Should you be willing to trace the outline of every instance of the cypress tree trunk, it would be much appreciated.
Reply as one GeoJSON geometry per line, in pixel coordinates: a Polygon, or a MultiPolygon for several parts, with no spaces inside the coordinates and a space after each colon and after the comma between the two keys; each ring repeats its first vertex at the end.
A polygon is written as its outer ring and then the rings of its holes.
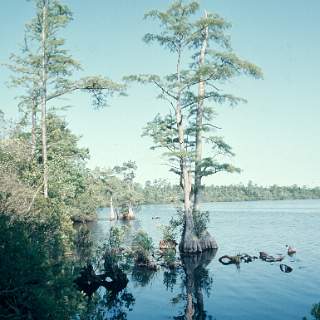
{"type": "MultiPolygon", "coordinates": [[[[203,137],[202,139],[203,129],[204,100],[205,92],[205,81],[201,80],[199,83],[198,92],[198,101],[196,119],[196,143],[195,166],[194,189],[193,214],[200,210],[199,205],[200,205],[201,183],[201,165],[203,150],[202,152],[203,137]]],[[[205,231],[203,235],[201,235],[200,239],[200,243],[202,251],[209,249],[218,248],[217,244],[214,238],[210,235],[208,231],[205,231]]],[[[205,56],[207,48],[208,38],[208,26],[204,31],[204,36],[199,58],[199,66],[201,67],[205,62],[205,56]]],[[[207,18],[207,12],[205,12],[205,18],[207,18]]]]}
{"type": "MultiPolygon", "coordinates": [[[[135,218],[133,210],[131,200],[128,205],[128,210],[127,219],[130,220],[134,220],[135,218]]],[[[133,188],[132,181],[130,181],[128,186],[129,194],[132,194],[133,190],[133,188]]]]}
{"type": "MultiPolygon", "coordinates": [[[[181,241],[179,245],[179,250],[182,252],[190,252],[190,253],[202,251],[199,240],[195,234],[193,218],[190,198],[191,194],[191,188],[192,184],[191,179],[190,170],[188,167],[186,160],[186,150],[184,138],[184,133],[183,122],[180,97],[181,97],[181,92],[178,92],[178,97],[176,107],[176,118],[178,134],[179,144],[179,148],[181,155],[181,171],[183,185],[184,199],[184,213],[185,219],[183,231],[181,241]]],[[[177,78],[179,85],[181,82],[180,67],[181,55],[180,51],[178,55],[177,68],[177,78]]]]}
{"type": "MultiPolygon", "coordinates": [[[[190,253],[201,252],[210,249],[215,249],[218,247],[214,238],[206,231],[201,235],[200,239],[196,236],[194,228],[193,213],[199,210],[199,199],[201,188],[201,172],[202,150],[203,117],[204,110],[203,99],[205,95],[205,81],[199,81],[198,98],[198,102],[196,120],[196,148],[194,194],[193,208],[191,208],[191,203],[190,199],[191,191],[191,176],[184,159],[182,163],[182,171],[184,186],[185,223],[181,241],[179,246],[180,252],[190,253]]],[[[181,113],[180,102],[178,99],[177,108],[177,120],[180,148],[180,152],[185,152],[184,139],[181,113]]],[[[199,62],[200,66],[204,64],[205,60],[205,55],[207,47],[208,37],[208,27],[204,31],[204,36],[200,54],[199,62]]],[[[177,68],[178,82],[180,78],[179,67],[180,60],[179,58],[177,68]]],[[[207,17],[207,13],[205,11],[205,17],[207,17]]]]}
{"type": "Polygon", "coordinates": [[[127,219],[131,220],[135,219],[134,213],[132,207],[131,202],[128,207],[128,212],[127,219]]]}
{"type": "MultiPolygon", "coordinates": [[[[202,143],[203,123],[204,103],[203,99],[205,95],[205,81],[201,80],[198,87],[198,101],[196,117],[196,143],[195,166],[195,171],[194,196],[193,211],[199,211],[199,201],[201,189],[201,172],[202,150],[202,143]]],[[[199,61],[200,68],[205,62],[205,55],[207,47],[208,35],[208,28],[206,28],[204,32],[204,37],[202,45],[200,52],[199,61]]],[[[207,17],[207,13],[205,11],[205,18],[207,17]]]]}
{"type": "Polygon", "coordinates": [[[43,5],[42,28],[42,84],[41,107],[41,122],[42,144],[42,150],[43,172],[43,193],[45,198],[49,197],[48,196],[48,176],[47,153],[47,135],[46,120],[47,86],[47,56],[46,47],[47,25],[47,4],[48,6],[47,0],[44,0],[43,5]]]}
{"type": "Polygon", "coordinates": [[[111,220],[115,220],[116,218],[115,212],[114,211],[112,197],[110,199],[110,215],[109,219],[111,220]]]}

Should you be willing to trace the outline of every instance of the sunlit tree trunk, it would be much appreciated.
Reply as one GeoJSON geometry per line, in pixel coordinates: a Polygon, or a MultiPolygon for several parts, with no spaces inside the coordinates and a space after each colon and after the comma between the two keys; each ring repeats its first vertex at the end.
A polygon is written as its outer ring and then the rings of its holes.
{"type": "MultiPolygon", "coordinates": [[[[179,246],[180,252],[195,252],[202,251],[197,238],[194,231],[194,225],[192,213],[191,202],[190,198],[191,194],[191,188],[192,184],[191,179],[190,168],[188,168],[187,159],[186,149],[184,137],[184,133],[183,120],[181,106],[181,92],[178,92],[178,97],[176,107],[176,120],[178,133],[179,145],[179,149],[181,156],[181,170],[184,198],[184,226],[181,241],[179,246]]],[[[178,55],[177,68],[177,80],[180,87],[181,81],[180,67],[181,61],[181,54],[180,51],[178,55]]]]}
{"type": "MultiPolygon", "coordinates": [[[[205,85],[205,80],[200,80],[198,87],[198,101],[196,117],[196,143],[195,166],[194,191],[194,196],[193,211],[199,211],[199,201],[201,189],[201,171],[202,151],[202,147],[203,121],[204,107],[205,85]]],[[[202,45],[200,52],[199,61],[199,67],[205,64],[205,56],[207,47],[208,37],[208,26],[204,32],[204,37],[202,45]]],[[[205,11],[205,18],[207,18],[207,14],[205,11]]]]}
{"type": "Polygon", "coordinates": [[[135,218],[131,203],[130,203],[128,207],[128,210],[127,219],[132,220],[135,218]]]}
{"type": "Polygon", "coordinates": [[[47,152],[47,139],[46,116],[47,91],[47,54],[46,49],[47,27],[47,12],[48,0],[43,0],[43,4],[42,27],[42,83],[41,106],[41,125],[42,147],[43,174],[43,193],[45,198],[49,197],[48,196],[48,175],[47,152]]]}
{"type": "MultiPolygon", "coordinates": [[[[194,190],[194,195],[193,206],[192,208],[190,199],[192,180],[190,169],[187,165],[185,156],[182,160],[182,172],[184,195],[185,225],[184,226],[182,237],[179,247],[180,251],[192,253],[195,252],[201,252],[208,249],[217,248],[217,243],[206,230],[199,240],[195,233],[194,226],[193,213],[199,210],[199,199],[201,188],[201,172],[202,150],[203,119],[204,109],[205,81],[201,80],[198,87],[198,100],[196,120],[196,144],[194,190]]],[[[181,155],[186,152],[184,142],[184,134],[183,129],[180,103],[180,99],[178,99],[176,112],[177,114],[177,122],[181,155]]],[[[203,32],[203,42],[200,51],[199,62],[199,66],[202,66],[205,62],[205,56],[207,48],[208,38],[208,27],[203,32]]],[[[180,80],[180,75],[179,71],[180,65],[180,58],[179,56],[177,69],[178,79],[178,83],[180,80]]],[[[205,18],[207,17],[207,13],[205,13],[205,18]]]]}
{"type": "MultiPolygon", "coordinates": [[[[128,211],[127,218],[128,220],[132,220],[136,218],[135,217],[132,206],[132,202],[130,200],[128,206],[128,211]]],[[[128,190],[129,188],[129,193],[132,194],[134,186],[133,188],[132,180],[130,183],[129,181],[128,190]]]]}
{"type": "MultiPolygon", "coordinates": [[[[203,122],[204,108],[205,86],[205,80],[200,80],[198,87],[198,101],[196,119],[196,143],[195,166],[194,189],[193,214],[200,210],[200,197],[202,188],[201,183],[202,176],[201,167],[201,163],[203,155],[202,144],[203,146],[203,122]]],[[[214,249],[218,248],[217,244],[214,238],[210,235],[207,229],[200,237],[200,242],[201,250],[214,249]]],[[[206,27],[203,33],[203,40],[202,45],[200,50],[199,61],[199,67],[203,66],[205,62],[205,57],[208,44],[208,27],[206,27]]],[[[206,11],[204,17],[207,18],[207,13],[206,11]]]]}
{"type": "Polygon", "coordinates": [[[112,196],[111,195],[110,202],[110,220],[115,220],[116,218],[116,217],[113,206],[112,196]]]}

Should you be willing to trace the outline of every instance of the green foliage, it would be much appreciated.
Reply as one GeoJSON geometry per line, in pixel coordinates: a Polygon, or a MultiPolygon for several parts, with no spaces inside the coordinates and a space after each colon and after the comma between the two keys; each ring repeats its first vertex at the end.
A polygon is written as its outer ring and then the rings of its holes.
{"type": "Polygon", "coordinates": [[[139,206],[142,202],[143,198],[141,193],[138,189],[138,185],[134,183],[134,179],[136,174],[137,166],[134,161],[123,162],[122,166],[116,166],[112,169],[112,173],[116,176],[110,176],[107,183],[108,184],[109,192],[113,199],[115,206],[119,208],[120,213],[127,214],[130,208],[139,206]]]}
{"type": "Polygon", "coordinates": [[[145,232],[141,230],[141,231],[137,232],[132,241],[132,250],[134,258],[137,263],[147,263],[154,247],[153,244],[152,238],[145,232]]]}
{"type": "Polygon", "coordinates": [[[177,209],[176,214],[175,216],[171,217],[170,221],[169,222],[170,228],[173,230],[178,230],[181,232],[182,232],[185,220],[184,213],[184,211],[180,209],[177,209]]]}
{"type": "Polygon", "coordinates": [[[51,209],[40,211],[38,216],[31,216],[27,218],[10,216],[3,213],[0,214],[0,257],[1,261],[0,268],[0,273],[7,276],[0,278],[0,317],[11,319],[51,319],[55,318],[64,319],[75,316],[82,299],[80,293],[73,287],[73,264],[64,257],[70,250],[71,238],[70,225],[64,223],[66,217],[62,217],[59,208],[51,203],[51,209]]]}
{"type": "Polygon", "coordinates": [[[124,181],[122,176],[116,175],[112,169],[95,168],[94,170],[89,170],[84,167],[85,162],[80,163],[79,168],[84,168],[78,173],[80,174],[77,180],[82,181],[79,185],[80,187],[75,199],[71,201],[77,209],[77,214],[73,213],[77,221],[90,220],[95,218],[95,212],[96,208],[109,207],[111,198],[114,206],[118,212],[128,212],[128,207],[130,203],[133,207],[138,207],[144,200],[143,188],[139,184],[135,183],[130,184],[126,181],[124,181]],[[82,176],[82,180],[78,179],[82,176]]]}
{"type": "MultiPolygon", "coordinates": [[[[185,141],[186,149],[183,155],[179,149],[177,133],[177,118],[171,114],[162,117],[158,114],[145,128],[144,135],[150,135],[154,142],[153,148],[166,148],[168,156],[184,158],[194,162],[195,135],[198,129],[206,133],[216,127],[211,124],[215,112],[210,105],[204,107],[203,119],[207,121],[202,124],[202,128],[197,128],[195,120],[197,105],[200,99],[222,103],[237,104],[245,100],[222,92],[217,86],[234,77],[243,74],[258,78],[262,76],[261,70],[254,65],[237,57],[231,50],[229,37],[225,32],[231,26],[223,18],[214,13],[208,13],[207,17],[198,18],[196,14],[199,9],[199,4],[195,1],[188,3],[181,1],[174,1],[166,11],[153,10],[146,14],[145,18],[151,18],[159,22],[162,31],[156,34],[147,33],[143,39],[148,43],[155,42],[175,53],[180,57],[177,63],[180,67],[190,64],[189,68],[179,70],[180,76],[175,72],[162,77],[152,74],[145,74],[126,77],[127,81],[136,81],[143,84],[150,83],[159,89],[160,93],[158,97],[170,103],[173,108],[178,103],[183,113],[186,137],[185,141]],[[209,49],[205,52],[206,60],[204,64],[199,64],[199,51],[202,45],[206,27],[208,31],[208,45],[220,47],[221,51],[209,49]],[[207,91],[204,97],[198,98],[198,86],[201,81],[205,83],[207,91]],[[180,58],[186,59],[185,63],[180,62],[180,58]],[[182,56],[182,52],[187,53],[182,56]]],[[[224,148],[225,153],[233,155],[228,145],[222,143],[222,138],[216,137],[216,139],[207,139],[207,143],[212,143],[213,147],[224,148]]],[[[221,166],[216,170],[211,170],[210,174],[224,170],[225,166],[221,166]]],[[[180,174],[179,169],[175,172],[180,174]]]]}
{"type": "Polygon", "coordinates": [[[120,227],[118,226],[112,226],[110,229],[107,243],[109,248],[112,249],[118,250],[124,244],[125,236],[127,231],[127,227],[125,226],[120,227]]]}
{"type": "Polygon", "coordinates": [[[193,39],[192,32],[193,34],[193,27],[189,19],[199,8],[198,2],[194,1],[184,5],[182,1],[174,1],[171,5],[167,10],[163,12],[156,10],[152,10],[145,14],[145,18],[151,18],[159,22],[160,26],[162,27],[162,31],[160,33],[156,34],[147,33],[144,37],[144,41],[147,43],[154,42],[158,42],[162,46],[168,49],[172,52],[177,52],[181,47],[190,45],[193,39]]]}
{"type": "Polygon", "coordinates": [[[206,186],[203,191],[202,196],[203,201],[208,202],[233,201],[242,201],[265,200],[305,199],[320,199],[320,187],[311,188],[307,188],[306,186],[301,187],[296,185],[288,186],[282,186],[274,185],[267,187],[263,186],[259,186],[250,182],[246,185],[240,184],[236,185],[222,186],[206,186]]]}
{"type": "MultiPolygon", "coordinates": [[[[320,187],[309,188],[305,186],[299,186],[295,185],[289,186],[280,186],[276,185],[268,186],[260,186],[251,182],[246,185],[242,184],[221,186],[211,185],[206,185],[202,187],[201,198],[202,202],[218,202],[241,201],[268,200],[279,200],[302,199],[320,199],[320,187]]],[[[160,179],[153,182],[147,181],[142,191],[143,193],[143,203],[148,204],[159,204],[178,203],[183,196],[180,186],[172,184],[168,182],[162,183],[160,179]]]]}
{"type": "Polygon", "coordinates": [[[166,225],[161,226],[162,234],[162,238],[164,241],[168,241],[171,242],[176,241],[177,233],[177,231],[173,223],[166,225]]]}
{"type": "MultiPolygon", "coordinates": [[[[163,117],[159,114],[145,126],[143,134],[152,137],[153,143],[151,149],[162,148],[170,166],[170,171],[179,176],[179,183],[184,193],[183,199],[190,199],[193,194],[193,210],[198,210],[200,195],[202,188],[202,178],[221,172],[239,172],[239,169],[228,163],[222,162],[222,157],[234,156],[230,146],[221,138],[210,134],[217,127],[212,124],[215,113],[212,106],[207,103],[236,105],[246,100],[225,92],[220,87],[237,76],[246,75],[256,78],[262,78],[261,69],[249,62],[238,57],[232,50],[229,37],[226,31],[230,28],[230,24],[217,14],[205,12],[204,17],[199,18],[197,13],[200,7],[197,1],[186,3],[181,0],[172,2],[166,11],[152,10],[146,14],[144,18],[151,18],[160,24],[160,31],[156,33],[148,33],[143,37],[146,43],[156,43],[173,53],[176,58],[176,67],[173,73],[162,76],[151,74],[141,74],[127,77],[126,81],[134,81],[144,84],[151,84],[159,90],[158,98],[169,103],[171,112],[163,117]],[[212,147],[211,153],[203,159],[204,144],[212,147]]],[[[198,230],[188,230],[197,234],[203,233],[204,223],[208,221],[208,215],[195,212],[194,217],[198,230]]],[[[184,200],[185,216],[192,210],[189,201],[184,200]]],[[[184,228],[189,228],[189,224],[185,224],[184,228]]]]}
{"type": "Polygon", "coordinates": [[[78,259],[79,259],[80,265],[86,265],[92,260],[93,254],[93,240],[92,240],[90,231],[86,225],[83,224],[79,226],[79,227],[76,231],[76,233],[74,243],[78,259]]]}
{"type": "Polygon", "coordinates": [[[209,212],[207,211],[193,211],[194,230],[196,235],[199,237],[204,233],[209,222],[209,212]]]}
{"type": "MultiPolygon", "coordinates": [[[[206,229],[206,227],[209,221],[209,212],[207,211],[193,211],[193,215],[194,231],[197,236],[200,237],[206,229]]],[[[177,212],[176,216],[175,216],[170,219],[169,230],[172,230],[173,232],[177,232],[177,230],[178,230],[182,231],[184,224],[184,214],[183,210],[178,209],[177,212]]]]}
{"type": "Polygon", "coordinates": [[[126,226],[112,226],[109,231],[108,235],[105,242],[100,246],[97,249],[93,257],[94,264],[97,270],[107,272],[113,273],[118,268],[123,271],[129,270],[132,263],[132,258],[125,246],[125,242],[127,241],[128,227],[126,226]]]}
{"type": "Polygon", "coordinates": [[[28,145],[24,139],[18,138],[4,137],[6,138],[0,140],[0,208],[1,212],[13,212],[16,214],[24,214],[28,212],[30,208],[30,204],[32,203],[34,194],[36,191],[32,185],[28,185],[28,179],[31,175],[29,169],[32,168],[28,145]]]}
{"type": "Polygon", "coordinates": [[[142,188],[144,203],[178,203],[181,196],[181,188],[178,186],[170,184],[167,180],[163,179],[157,179],[153,181],[146,181],[144,187],[142,188]]]}
{"type": "MultiPolygon", "coordinates": [[[[85,217],[89,214],[95,213],[96,205],[92,186],[94,181],[91,174],[85,167],[85,161],[88,154],[87,150],[77,146],[78,138],[70,132],[65,121],[53,114],[48,116],[49,168],[54,173],[50,177],[51,186],[49,199],[44,199],[41,193],[41,149],[37,147],[33,157],[30,151],[29,137],[23,126],[15,127],[7,132],[2,133],[0,143],[0,225],[1,241],[4,245],[0,247],[1,273],[8,275],[0,283],[0,314],[9,318],[20,319],[30,318],[37,319],[52,319],[53,315],[58,318],[64,319],[72,317],[81,312],[81,296],[73,286],[74,271],[82,264],[90,258],[92,247],[87,230],[81,229],[75,237],[71,219],[77,212],[81,212],[85,217]],[[72,252],[75,248],[77,255],[75,260],[72,252]]],[[[40,130],[36,130],[36,137],[40,140],[40,130]]]]}
{"type": "Polygon", "coordinates": [[[20,97],[21,106],[25,106],[30,110],[32,102],[35,102],[36,108],[40,102],[42,81],[41,77],[42,73],[42,33],[44,28],[46,36],[45,46],[46,58],[45,68],[47,75],[47,101],[69,94],[77,90],[89,92],[93,100],[93,105],[97,108],[106,106],[108,97],[117,93],[124,96],[126,87],[102,76],[89,76],[76,80],[72,79],[73,72],[81,70],[81,66],[68,52],[64,47],[66,41],[59,36],[59,32],[68,25],[72,18],[72,13],[68,6],[57,0],[53,0],[47,1],[47,5],[46,24],[44,24],[43,15],[44,0],[34,0],[35,6],[35,17],[26,25],[25,44],[20,55],[12,54],[10,58],[11,62],[7,66],[13,73],[10,83],[13,86],[23,87],[26,93],[20,97]]]}
{"type": "Polygon", "coordinates": [[[163,259],[164,263],[167,267],[172,268],[175,266],[176,260],[176,250],[172,249],[166,249],[168,250],[164,250],[163,255],[163,259]]]}

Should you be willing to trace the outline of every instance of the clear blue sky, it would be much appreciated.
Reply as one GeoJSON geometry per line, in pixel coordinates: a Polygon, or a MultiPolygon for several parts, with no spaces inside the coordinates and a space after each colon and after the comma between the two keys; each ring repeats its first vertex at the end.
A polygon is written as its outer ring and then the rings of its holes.
{"type": "MultiPolygon", "coordinates": [[[[208,179],[206,183],[225,184],[253,181],[259,184],[268,185],[275,183],[283,185],[320,185],[320,153],[319,149],[320,127],[320,82],[318,78],[320,71],[320,0],[314,0],[201,0],[202,7],[220,14],[233,24],[231,33],[234,50],[242,57],[254,62],[263,69],[265,80],[259,81],[242,78],[227,85],[229,90],[248,99],[248,103],[234,108],[218,105],[216,124],[223,128],[219,133],[232,145],[236,154],[233,163],[244,171],[240,174],[220,174],[208,179]]],[[[138,73],[161,73],[173,70],[173,62],[168,52],[156,46],[146,46],[141,40],[143,34],[156,27],[142,19],[144,12],[153,8],[164,8],[171,2],[166,0],[65,0],[74,13],[74,20],[63,33],[67,40],[67,45],[74,57],[81,62],[86,74],[102,74],[119,81],[123,75],[138,73]]],[[[173,181],[176,177],[169,174],[159,153],[149,150],[150,140],[140,137],[142,126],[158,112],[165,112],[168,106],[155,99],[155,92],[149,87],[131,86],[127,98],[116,98],[110,101],[111,107],[100,111],[92,111],[90,100],[85,94],[72,95],[62,103],[74,105],[65,115],[73,131],[83,136],[81,143],[90,148],[91,154],[90,166],[113,166],[125,160],[135,160],[139,167],[138,180],[142,182],[148,179],[167,178],[173,181]]],[[[24,25],[33,15],[32,3],[22,0],[2,0],[0,15],[0,62],[7,62],[10,53],[17,52],[23,38],[24,25]]],[[[0,73],[0,108],[10,117],[16,117],[17,111],[16,102],[13,98],[19,91],[4,86],[9,73],[1,66],[0,73]]]]}

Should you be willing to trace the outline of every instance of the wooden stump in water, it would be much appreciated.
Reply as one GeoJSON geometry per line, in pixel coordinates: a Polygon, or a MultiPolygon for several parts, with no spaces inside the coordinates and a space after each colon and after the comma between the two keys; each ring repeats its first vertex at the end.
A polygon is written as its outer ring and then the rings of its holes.
{"type": "Polygon", "coordinates": [[[109,218],[112,222],[112,220],[116,220],[116,216],[113,206],[112,198],[111,196],[110,203],[110,214],[109,218]]]}

